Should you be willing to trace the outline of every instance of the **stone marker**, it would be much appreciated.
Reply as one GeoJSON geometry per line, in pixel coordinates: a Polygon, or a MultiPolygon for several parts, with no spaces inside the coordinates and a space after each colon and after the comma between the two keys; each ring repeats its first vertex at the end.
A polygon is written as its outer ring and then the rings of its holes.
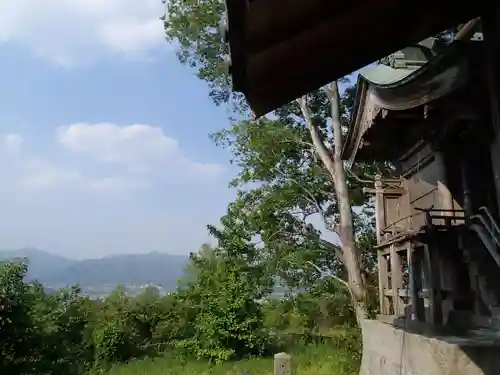
{"type": "Polygon", "coordinates": [[[291,375],[291,357],[289,354],[285,353],[277,353],[274,357],[274,375],[291,375]]]}

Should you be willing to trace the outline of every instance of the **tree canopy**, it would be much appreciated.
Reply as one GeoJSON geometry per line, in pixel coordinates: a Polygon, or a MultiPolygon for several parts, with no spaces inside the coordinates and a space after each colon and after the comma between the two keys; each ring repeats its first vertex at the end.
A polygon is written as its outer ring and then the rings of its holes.
{"type": "MultiPolygon", "coordinates": [[[[232,158],[231,162],[238,167],[239,172],[229,185],[239,190],[236,200],[230,204],[226,216],[220,221],[224,228],[228,222],[236,223],[245,229],[244,239],[249,243],[253,241],[259,244],[262,261],[266,261],[269,269],[291,287],[313,288],[323,272],[333,274],[342,279],[347,277],[341,248],[333,233],[339,233],[340,210],[336,187],[331,172],[320,158],[306,123],[302,109],[296,101],[280,108],[270,115],[258,120],[245,119],[233,121],[231,126],[212,135],[215,144],[231,151],[232,158]]],[[[211,97],[217,105],[229,102],[233,103],[237,112],[244,115],[248,113],[243,97],[230,91],[230,78],[225,70],[227,51],[222,39],[219,23],[223,15],[222,3],[218,1],[206,1],[202,2],[173,0],[169,2],[165,25],[167,39],[177,45],[180,62],[195,70],[200,78],[206,81],[211,89],[211,97]]],[[[364,250],[359,256],[365,279],[373,280],[374,258],[371,249],[374,243],[373,207],[370,197],[363,192],[363,186],[372,181],[375,174],[386,172],[386,166],[373,164],[357,164],[353,169],[347,169],[347,186],[349,190],[349,204],[354,213],[354,229],[357,247],[364,250]]],[[[311,115],[311,123],[317,131],[320,140],[327,148],[334,149],[334,137],[332,125],[332,102],[324,90],[319,90],[306,95],[308,111],[311,115]]],[[[346,87],[338,103],[342,136],[347,131],[354,102],[355,87],[346,78],[343,82],[346,87]]]]}

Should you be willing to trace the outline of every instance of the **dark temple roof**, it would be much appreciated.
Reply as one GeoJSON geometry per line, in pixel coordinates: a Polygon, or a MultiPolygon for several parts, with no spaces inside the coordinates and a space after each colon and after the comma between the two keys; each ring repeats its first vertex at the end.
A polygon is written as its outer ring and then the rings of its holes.
{"type": "Polygon", "coordinates": [[[384,65],[379,65],[362,69],[359,74],[355,101],[350,127],[345,139],[342,158],[351,164],[355,161],[388,161],[423,138],[426,133],[437,133],[445,123],[453,121],[456,117],[467,118],[482,106],[481,86],[484,80],[481,70],[476,68],[481,66],[481,38],[470,42],[464,41],[455,41],[439,54],[431,57],[421,66],[401,72],[401,68],[393,69],[384,65]]]}
{"type": "Polygon", "coordinates": [[[226,0],[227,10],[227,39],[229,43],[231,62],[230,72],[232,76],[234,90],[243,92],[256,116],[263,115],[305,94],[394,52],[479,15],[481,1],[421,0],[344,0],[226,0]]]}

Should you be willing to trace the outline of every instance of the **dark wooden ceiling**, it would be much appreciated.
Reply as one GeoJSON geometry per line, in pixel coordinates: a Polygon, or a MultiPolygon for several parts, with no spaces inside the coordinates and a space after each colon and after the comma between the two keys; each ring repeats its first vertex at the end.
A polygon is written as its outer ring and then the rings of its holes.
{"type": "Polygon", "coordinates": [[[243,92],[255,114],[261,116],[303,95],[407,46],[480,15],[481,1],[454,2],[450,0],[351,0],[347,1],[323,0],[226,0],[228,12],[228,38],[231,54],[231,71],[234,89],[243,92]]]}

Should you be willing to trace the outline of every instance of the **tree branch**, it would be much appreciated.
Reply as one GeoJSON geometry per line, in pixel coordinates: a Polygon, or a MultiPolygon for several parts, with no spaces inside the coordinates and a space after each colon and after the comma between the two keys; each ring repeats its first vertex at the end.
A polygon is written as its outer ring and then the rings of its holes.
{"type": "Polygon", "coordinates": [[[305,262],[308,263],[311,265],[324,277],[325,273],[328,276],[333,278],[347,288],[350,293],[350,289],[348,283],[344,280],[330,272],[328,273],[326,273],[320,268],[312,262],[310,261],[305,262]]]}
{"type": "Polygon", "coordinates": [[[330,105],[332,125],[332,129],[334,137],[334,168],[336,179],[335,187],[337,195],[340,218],[339,222],[340,226],[340,237],[344,258],[344,264],[347,270],[349,285],[349,290],[353,299],[356,312],[356,316],[359,324],[367,317],[367,313],[365,303],[366,291],[364,279],[361,270],[359,251],[356,244],[351,203],[349,199],[349,194],[345,169],[342,159],[343,140],[342,133],[342,126],[340,114],[340,100],[337,82],[335,81],[323,87],[323,89],[329,99],[330,105]]]}
{"type": "Polygon", "coordinates": [[[318,131],[317,127],[313,123],[311,114],[309,109],[307,106],[307,98],[308,97],[304,96],[296,100],[299,105],[305,121],[307,127],[310,133],[313,143],[315,150],[318,154],[333,181],[335,184],[335,170],[333,164],[334,157],[321,138],[318,131]]]}
{"type": "Polygon", "coordinates": [[[350,169],[347,169],[348,173],[356,180],[360,183],[363,184],[372,184],[375,182],[371,180],[366,180],[362,179],[355,173],[350,169]]]}
{"type": "Polygon", "coordinates": [[[304,191],[309,197],[308,198],[305,194],[304,197],[305,199],[315,206],[321,216],[323,221],[324,221],[325,225],[327,225],[327,221],[324,212],[319,203],[314,196],[310,190],[305,187],[296,180],[285,175],[282,171],[278,170],[275,170],[281,175],[286,179],[284,180],[288,180],[294,183],[304,191]]]}
{"type": "MultiPolygon", "coordinates": [[[[334,252],[339,261],[343,262],[343,253],[341,247],[330,242],[322,238],[319,238],[319,244],[324,247],[334,252]]],[[[274,232],[269,236],[267,238],[260,241],[256,243],[257,245],[261,243],[265,243],[270,241],[277,236],[280,235],[287,237],[290,237],[294,235],[294,233],[290,233],[282,230],[279,230],[274,232]]],[[[306,221],[307,217],[311,215],[302,212],[303,215],[302,220],[292,215],[293,219],[294,219],[296,224],[300,225],[305,232],[307,224],[306,221]]],[[[337,231],[334,232],[338,235],[340,234],[337,231]]]]}
{"type": "Polygon", "coordinates": [[[342,128],[340,112],[340,97],[338,91],[338,86],[336,81],[334,81],[329,84],[324,86],[323,90],[326,94],[330,102],[330,107],[332,123],[332,129],[334,137],[334,157],[336,161],[341,160],[341,156],[343,147],[342,128]]]}
{"type": "Polygon", "coordinates": [[[310,147],[314,149],[314,145],[312,143],[308,142],[298,139],[283,139],[278,142],[280,143],[295,143],[310,147]]]}
{"type": "Polygon", "coordinates": [[[334,251],[336,255],[339,259],[342,263],[343,261],[343,253],[340,247],[341,246],[337,246],[330,242],[326,240],[320,238],[320,244],[329,249],[334,251]]]}

